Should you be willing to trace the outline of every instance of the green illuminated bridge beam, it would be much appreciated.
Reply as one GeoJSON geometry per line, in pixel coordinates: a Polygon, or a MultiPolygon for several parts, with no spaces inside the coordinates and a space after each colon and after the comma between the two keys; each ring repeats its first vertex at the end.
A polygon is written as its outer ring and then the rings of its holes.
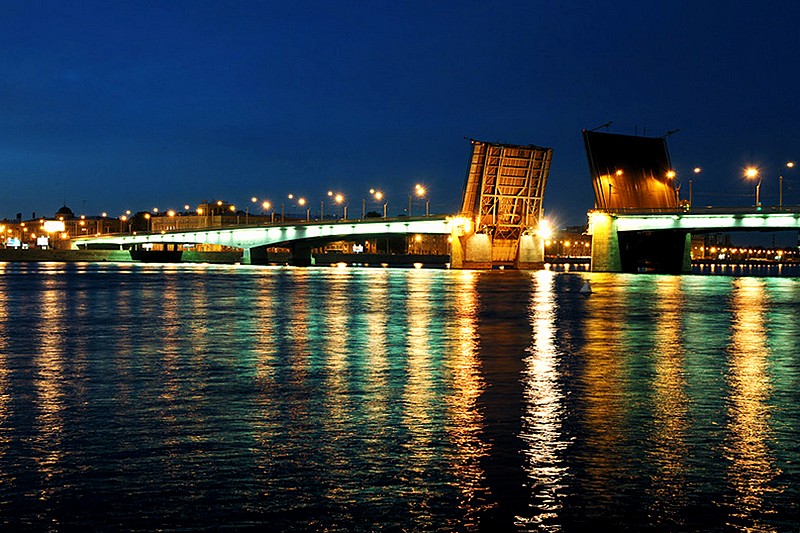
{"type": "Polygon", "coordinates": [[[754,208],[712,208],[686,211],[680,210],[595,210],[589,212],[589,233],[592,237],[592,271],[612,272],[635,271],[644,267],[651,261],[666,264],[664,271],[686,272],[691,270],[690,255],[691,233],[700,233],[746,231],[800,230],[800,207],[791,208],[754,210],[754,208]]]}
{"type": "Polygon", "coordinates": [[[422,218],[412,218],[297,222],[260,226],[245,226],[206,228],[189,231],[179,231],[160,233],[120,234],[78,238],[72,241],[72,249],[117,246],[123,250],[156,243],[168,245],[189,244],[212,244],[244,249],[242,263],[251,263],[251,251],[276,246],[292,247],[294,257],[302,261],[310,258],[311,248],[322,243],[349,238],[393,234],[451,234],[464,221],[448,216],[431,216],[422,218]]]}

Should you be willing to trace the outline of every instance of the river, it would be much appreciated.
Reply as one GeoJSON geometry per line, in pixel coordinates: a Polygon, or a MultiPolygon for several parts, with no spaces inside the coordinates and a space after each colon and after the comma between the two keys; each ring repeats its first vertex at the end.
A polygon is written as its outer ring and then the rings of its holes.
{"type": "Polygon", "coordinates": [[[800,282],[794,278],[628,275],[541,271],[533,272],[114,264],[0,263],[0,525],[17,530],[169,531],[272,528],[277,531],[797,531],[800,520],[800,282]],[[586,277],[591,280],[593,294],[578,293],[586,277]]]}

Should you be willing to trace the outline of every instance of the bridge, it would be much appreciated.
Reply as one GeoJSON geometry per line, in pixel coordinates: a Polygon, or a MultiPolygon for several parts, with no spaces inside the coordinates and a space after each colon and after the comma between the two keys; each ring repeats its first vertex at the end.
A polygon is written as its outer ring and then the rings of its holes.
{"type": "Polygon", "coordinates": [[[592,235],[591,271],[616,272],[644,272],[682,273],[691,271],[691,237],[692,233],[800,229],[800,209],[763,208],[758,200],[758,185],[755,206],[746,208],[692,208],[691,203],[691,179],[689,183],[689,200],[680,200],[680,184],[672,167],[665,137],[653,138],[584,131],[584,140],[595,196],[595,206],[589,213],[588,234],[592,235]]]}
{"type": "Polygon", "coordinates": [[[106,248],[135,249],[158,244],[168,250],[177,250],[180,245],[195,244],[211,244],[243,249],[242,263],[258,264],[267,262],[267,247],[290,248],[294,265],[308,265],[312,263],[312,250],[332,241],[356,240],[393,235],[432,234],[449,236],[450,268],[467,268],[490,269],[497,266],[507,266],[520,269],[541,268],[544,263],[544,239],[537,234],[543,211],[543,199],[553,149],[529,145],[512,145],[471,140],[472,156],[465,183],[461,211],[456,215],[440,215],[411,218],[367,218],[356,220],[295,221],[257,226],[208,227],[159,233],[120,234],[75,238],[71,245],[73,249],[100,247],[106,248]]]}
{"type": "Polygon", "coordinates": [[[451,216],[409,217],[391,219],[373,218],[359,220],[295,221],[274,224],[203,228],[189,231],[176,231],[159,233],[117,234],[78,238],[71,241],[73,249],[117,246],[121,249],[136,249],[156,244],[162,245],[166,249],[177,249],[177,245],[196,244],[211,244],[243,249],[242,264],[249,264],[266,262],[268,247],[285,247],[291,250],[293,265],[308,265],[312,263],[311,249],[329,242],[348,239],[353,240],[378,236],[420,234],[458,235],[466,230],[469,221],[451,216]]]}
{"type": "Polygon", "coordinates": [[[608,272],[632,272],[653,270],[663,272],[678,273],[691,271],[691,235],[699,233],[751,231],[800,230],[800,206],[792,207],[707,208],[661,209],[603,209],[590,211],[588,232],[592,237],[592,270],[608,272]]]}

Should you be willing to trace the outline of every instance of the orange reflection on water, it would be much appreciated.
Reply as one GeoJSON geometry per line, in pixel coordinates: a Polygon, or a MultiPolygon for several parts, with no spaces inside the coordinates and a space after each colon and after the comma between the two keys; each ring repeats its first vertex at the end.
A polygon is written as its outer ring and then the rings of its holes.
{"type": "Polygon", "coordinates": [[[725,447],[725,454],[730,463],[728,472],[729,480],[736,492],[732,504],[732,517],[736,526],[753,531],[772,531],[776,529],[760,522],[760,517],[770,513],[770,494],[777,490],[769,484],[780,474],[768,444],[773,434],[769,423],[771,412],[768,402],[771,390],[770,378],[767,372],[767,361],[769,354],[769,347],[767,342],[765,313],[769,305],[769,299],[765,289],[764,280],[755,278],[737,278],[734,282],[731,303],[733,318],[731,342],[729,346],[729,367],[728,383],[730,390],[728,405],[729,427],[725,447]]]}
{"type": "Polygon", "coordinates": [[[658,312],[655,322],[654,342],[653,421],[654,425],[653,442],[648,452],[658,469],[651,483],[649,491],[653,497],[653,512],[658,522],[678,522],[682,519],[681,514],[687,503],[685,474],[687,470],[686,460],[689,454],[686,437],[689,430],[685,362],[682,319],[684,315],[685,299],[682,288],[682,277],[658,277],[655,293],[654,309],[658,312]]]}
{"type": "MultiPolygon", "coordinates": [[[[11,395],[10,385],[11,371],[9,367],[7,340],[10,333],[8,329],[8,321],[9,313],[7,301],[8,297],[5,291],[5,281],[3,278],[6,268],[6,263],[0,263],[0,428],[4,428],[8,426],[8,421],[12,414],[11,395]]],[[[7,431],[0,431],[0,462],[5,455],[10,439],[7,431]]]]}
{"type": "MultiPolygon", "coordinates": [[[[57,474],[59,470],[58,463],[63,456],[62,441],[64,430],[63,412],[64,408],[64,393],[63,386],[66,381],[64,374],[64,337],[62,333],[67,326],[67,320],[72,319],[80,320],[81,317],[65,317],[62,303],[63,287],[57,276],[42,276],[43,284],[39,309],[41,313],[39,321],[43,326],[39,338],[39,353],[35,355],[33,361],[36,371],[34,380],[37,396],[35,401],[38,407],[37,424],[39,435],[37,442],[39,450],[34,457],[43,475],[48,478],[57,474]]],[[[46,498],[49,494],[41,493],[40,498],[46,498]]],[[[53,492],[53,487],[44,490],[53,492]]]]}
{"type": "Polygon", "coordinates": [[[449,413],[444,418],[447,424],[446,430],[449,440],[454,444],[454,454],[451,461],[452,472],[462,493],[462,508],[469,513],[463,524],[467,530],[489,504],[476,502],[476,497],[484,488],[484,472],[480,460],[488,451],[489,445],[482,441],[481,435],[485,422],[476,404],[485,387],[480,360],[478,356],[478,300],[476,292],[476,272],[465,271],[458,274],[455,285],[452,322],[448,324],[446,337],[449,341],[445,349],[445,367],[448,382],[452,387],[452,392],[444,398],[449,413]]]}
{"type": "Polygon", "coordinates": [[[533,285],[528,310],[529,319],[534,333],[522,377],[525,410],[523,416],[523,431],[521,438],[528,444],[525,450],[526,462],[525,469],[533,487],[537,489],[532,504],[539,511],[526,521],[537,527],[546,527],[549,522],[557,521],[563,506],[563,501],[568,493],[565,483],[567,468],[563,462],[568,443],[563,432],[563,424],[565,416],[564,395],[560,382],[559,359],[560,355],[556,346],[556,318],[557,304],[555,294],[555,273],[543,269],[532,277],[533,285]]]}
{"type": "MultiPolygon", "coordinates": [[[[324,313],[325,309],[321,309],[322,302],[312,301],[309,292],[309,285],[311,278],[311,273],[305,269],[295,269],[286,274],[291,280],[290,298],[288,304],[281,306],[282,311],[289,314],[289,325],[285,333],[291,335],[289,353],[279,355],[287,362],[292,374],[291,386],[299,389],[308,383],[311,360],[314,356],[309,347],[311,334],[310,329],[310,308],[314,307],[316,313],[324,313]]],[[[309,411],[307,402],[296,402],[291,405],[289,413],[294,423],[307,423],[309,411]]],[[[320,331],[317,335],[328,335],[328,331],[320,331]]],[[[326,315],[321,319],[323,323],[326,315]]]]}
{"type": "Polygon", "coordinates": [[[348,307],[352,296],[351,291],[353,285],[352,272],[347,269],[336,269],[330,271],[330,277],[326,280],[330,289],[325,298],[322,322],[324,326],[324,337],[325,341],[324,352],[326,356],[326,390],[328,394],[330,413],[334,420],[341,420],[347,417],[349,413],[349,395],[345,394],[349,383],[347,372],[348,362],[348,347],[350,340],[350,332],[349,328],[350,312],[348,307]]]}
{"type": "Polygon", "coordinates": [[[612,504],[611,490],[606,490],[623,468],[622,447],[625,434],[625,418],[626,410],[624,392],[621,388],[624,361],[629,355],[625,343],[626,303],[631,292],[627,285],[631,278],[622,276],[594,274],[591,281],[598,289],[586,301],[584,328],[585,343],[583,350],[584,374],[582,380],[583,391],[582,396],[586,402],[584,417],[589,458],[587,465],[587,476],[591,489],[602,504],[612,504]]]}
{"type": "Polygon", "coordinates": [[[387,331],[390,312],[391,301],[388,283],[389,272],[385,270],[376,270],[369,273],[369,280],[366,290],[365,304],[368,308],[366,327],[366,350],[365,359],[366,367],[365,393],[368,400],[364,406],[365,412],[376,428],[386,428],[387,413],[389,406],[388,360],[387,347],[387,331]]]}
{"type": "Polygon", "coordinates": [[[410,448],[414,470],[419,469],[418,474],[424,473],[425,462],[430,459],[427,454],[433,434],[431,430],[433,401],[432,391],[433,385],[433,364],[430,350],[431,340],[430,322],[432,317],[432,310],[429,298],[430,285],[429,273],[421,270],[409,271],[406,278],[408,285],[407,317],[407,354],[408,378],[404,392],[404,423],[411,436],[410,448]]]}

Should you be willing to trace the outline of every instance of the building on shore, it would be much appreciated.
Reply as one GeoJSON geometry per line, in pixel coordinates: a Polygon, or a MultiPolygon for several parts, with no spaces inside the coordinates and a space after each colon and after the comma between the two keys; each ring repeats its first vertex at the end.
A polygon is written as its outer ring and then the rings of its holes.
{"type": "Polygon", "coordinates": [[[55,214],[52,218],[37,218],[34,213],[30,219],[23,220],[20,213],[16,219],[0,221],[0,234],[2,234],[2,246],[6,248],[46,248],[69,249],[71,239],[83,236],[119,233],[123,227],[120,219],[104,216],[75,216],[73,211],[64,204],[55,214]]]}

